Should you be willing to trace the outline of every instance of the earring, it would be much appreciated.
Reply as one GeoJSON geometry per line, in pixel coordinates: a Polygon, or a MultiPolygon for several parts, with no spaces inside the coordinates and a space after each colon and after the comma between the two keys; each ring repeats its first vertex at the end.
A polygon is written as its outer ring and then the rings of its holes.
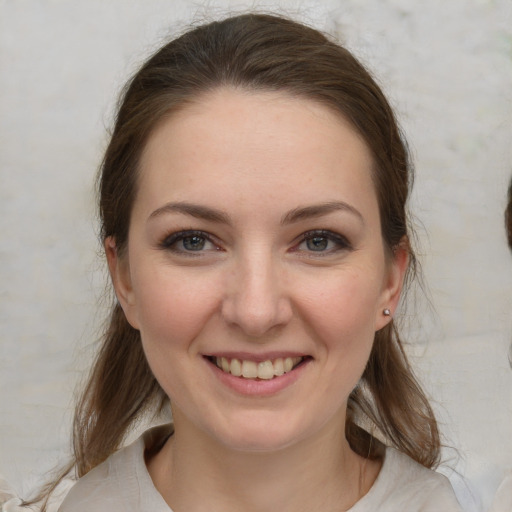
{"type": "Polygon", "coordinates": [[[386,316],[390,316],[391,314],[390,310],[387,308],[383,310],[383,315],[386,316]]]}

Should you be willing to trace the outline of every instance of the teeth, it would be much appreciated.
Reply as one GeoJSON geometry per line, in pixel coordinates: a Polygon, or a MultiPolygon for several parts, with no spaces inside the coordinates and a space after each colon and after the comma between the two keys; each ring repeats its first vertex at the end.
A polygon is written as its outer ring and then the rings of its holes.
{"type": "Polygon", "coordinates": [[[252,361],[245,361],[245,359],[242,363],[242,376],[245,378],[250,378],[252,379],[257,378],[258,374],[258,369],[256,363],[252,361]]]}
{"type": "Polygon", "coordinates": [[[273,362],[274,373],[276,376],[280,376],[284,374],[285,372],[284,366],[284,362],[282,358],[280,358],[273,362]]]}
{"type": "Polygon", "coordinates": [[[238,377],[242,376],[242,366],[239,360],[235,359],[234,358],[231,362],[229,372],[233,375],[238,377]]]}
{"type": "Polygon", "coordinates": [[[274,368],[272,362],[269,360],[265,361],[258,364],[257,370],[257,374],[260,379],[269,380],[273,378],[274,376],[274,368]]]}
{"type": "Polygon", "coordinates": [[[215,364],[226,373],[229,373],[235,376],[250,379],[256,379],[269,380],[277,376],[281,376],[285,373],[289,372],[304,359],[301,357],[293,357],[279,358],[273,361],[268,360],[257,363],[249,360],[239,360],[235,358],[230,360],[224,357],[218,357],[214,359],[215,364]]]}

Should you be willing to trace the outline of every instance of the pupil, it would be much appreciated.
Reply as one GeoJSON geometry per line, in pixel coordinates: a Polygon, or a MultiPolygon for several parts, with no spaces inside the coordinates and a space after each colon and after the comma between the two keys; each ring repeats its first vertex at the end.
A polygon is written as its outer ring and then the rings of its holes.
{"type": "Polygon", "coordinates": [[[185,249],[193,251],[197,251],[203,249],[205,244],[205,240],[203,237],[197,236],[191,236],[183,239],[183,245],[185,249]]]}
{"type": "Polygon", "coordinates": [[[310,239],[307,242],[308,249],[315,251],[319,251],[327,249],[328,241],[325,237],[315,237],[310,239]]]}

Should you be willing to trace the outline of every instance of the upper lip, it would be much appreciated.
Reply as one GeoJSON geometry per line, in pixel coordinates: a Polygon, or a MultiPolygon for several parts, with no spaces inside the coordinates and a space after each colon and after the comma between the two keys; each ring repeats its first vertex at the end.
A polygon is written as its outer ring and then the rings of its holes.
{"type": "Polygon", "coordinates": [[[308,354],[296,351],[276,351],[261,353],[240,352],[228,351],[220,351],[204,354],[204,357],[216,357],[218,358],[223,357],[229,360],[235,359],[259,362],[270,360],[275,360],[280,358],[295,357],[301,357],[303,358],[308,357],[308,354]]]}

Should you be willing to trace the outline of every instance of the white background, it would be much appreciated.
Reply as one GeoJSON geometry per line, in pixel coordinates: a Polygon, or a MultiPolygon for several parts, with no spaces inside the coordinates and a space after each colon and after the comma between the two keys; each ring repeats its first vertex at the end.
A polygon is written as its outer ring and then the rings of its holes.
{"type": "MultiPolygon", "coordinates": [[[[105,145],[117,93],[125,80],[152,50],[187,23],[250,7],[293,14],[337,36],[374,71],[394,105],[411,145],[417,172],[412,208],[417,220],[421,256],[431,307],[421,293],[416,308],[411,308],[411,353],[441,420],[447,464],[465,476],[482,507],[486,506],[507,469],[512,469],[512,372],[506,355],[512,334],[512,258],[507,248],[503,226],[506,189],[512,170],[512,1],[506,0],[337,0],[253,2],[162,0],[129,1],[124,0],[0,0],[0,472],[23,494],[31,490],[47,470],[68,454],[73,392],[91,356],[104,312],[97,306],[106,280],[96,235],[93,179],[105,145]]],[[[450,474],[461,494],[465,492],[456,474],[450,474]]]]}

